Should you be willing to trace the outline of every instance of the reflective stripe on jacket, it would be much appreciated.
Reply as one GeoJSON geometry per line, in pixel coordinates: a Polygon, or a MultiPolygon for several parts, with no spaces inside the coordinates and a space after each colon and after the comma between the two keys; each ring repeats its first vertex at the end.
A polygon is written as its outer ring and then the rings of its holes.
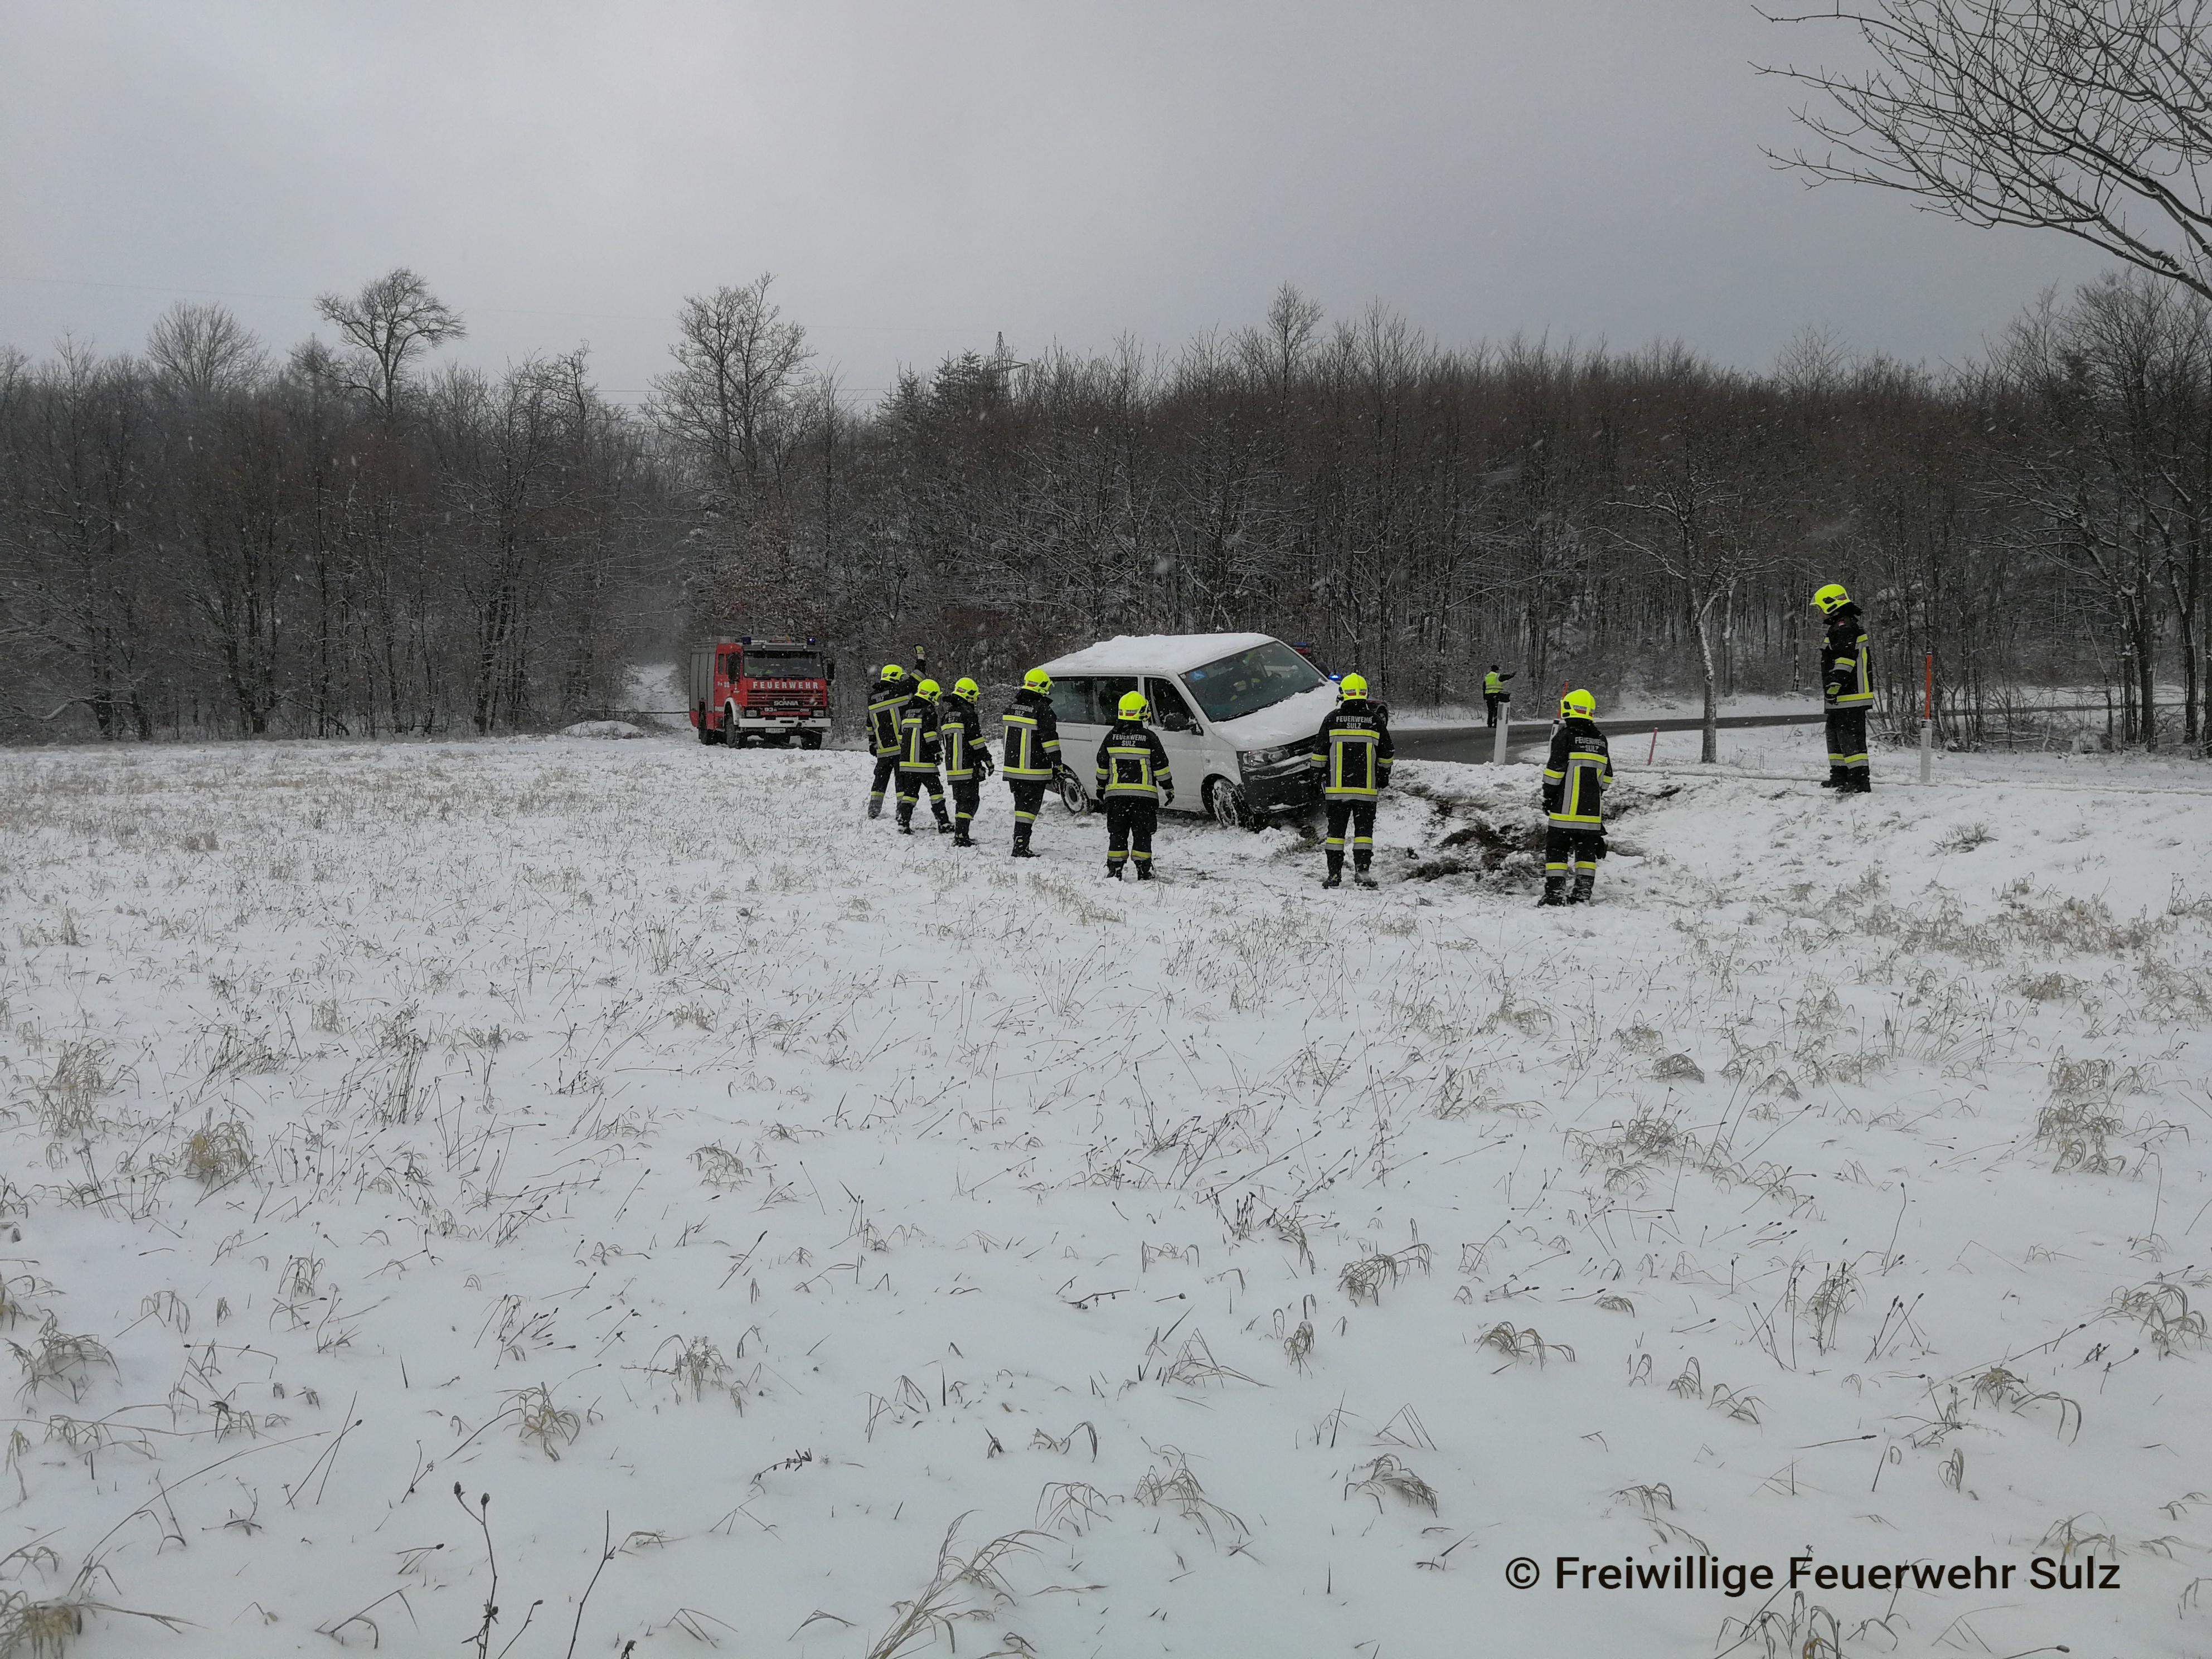
{"type": "Polygon", "coordinates": [[[1097,756],[1096,779],[1099,792],[1103,797],[1139,797],[1158,801],[1163,791],[1171,795],[1174,787],[1168,756],[1157,733],[1139,722],[1117,722],[1103,739],[1097,756]]]}
{"type": "Polygon", "coordinates": [[[1060,752],[1055,714],[1047,696],[1024,689],[1003,717],[1002,775],[1010,781],[1046,781],[1054,777],[1060,752]]]}
{"type": "Polygon", "coordinates": [[[949,696],[945,699],[939,720],[939,736],[946,778],[964,782],[974,780],[991,759],[983,740],[980,717],[973,704],[958,696],[949,696]]]}
{"type": "Polygon", "coordinates": [[[1867,637],[1857,606],[1846,603],[1831,620],[1824,641],[1823,665],[1824,697],[1827,706],[1837,708],[1866,707],[1874,702],[1867,637]],[[1826,688],[1838,688],[1832,695],[1826,688]]]}
{"type": "Polygon", "coordinates": [[[872,687],[866,711],[872,750],[878,758],[898,755],[901,746],[900,727],[902,717],[911,696],[911,689],[902,682],[878,682],[872,687]]]}
{"type": "Polygon", "coordinates": [[[1313,742],[1310,764],[1323,772],[1324,795],[1331,799],[1373,799],[1388,786],[1394,753],[1386,708],[1363,699],[1346,701],[1328,716],[1313,742]]]}
{"type": "Polygon", "coordinates": [[[1492,670],[1485,675],[1484,695],[1488,696],[1506,696],[1504,681],[1514,678],[1512,674],[1502,674],[1492,670]]]}
{"type": "Polygon", "coordinates": [[[916,698],[909,702],[901,720],[900,772],[936,772],[939,757],[939,712],[930,704],[916,698]]]}
{"type": "Polygon", "coordinates": [[[1565,827],[1590,828],[1602,823],[1601,794],[1613,778],[1607,738],[1594,722],[1578,717],[1564,721],[1554,734],[1544,776],[1543,803],[1551,824],[1565,827]]]}

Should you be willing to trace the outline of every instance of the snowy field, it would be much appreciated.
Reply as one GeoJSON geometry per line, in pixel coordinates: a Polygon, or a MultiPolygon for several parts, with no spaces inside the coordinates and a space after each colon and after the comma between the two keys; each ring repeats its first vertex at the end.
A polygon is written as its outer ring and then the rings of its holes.
{"type": "Polygon", "coordinates": [[[1103,822],[1047,809],[1035,864],[1010,863],[996,785],[974,852],[862,820],[864,756],[710,750],[684,739],[16,752],[0,762],[0,1339],[11,1388],[0,1496],[0,1652],[82,1658],[280,1654],[962,1656],[1980,1655],[2212,1652],[2212,775],[2188,765],[1949,757],[1936,789],[1895,788],[1914,760],[1882,757],[1871,799],[1818,792],[1817,735],[1782,732],[1726,750],[1735,769],[1623,768],[1622,817],[1592,909],[1533,910],[1531,769],[1403,765],[1378,835],[1381,892],[1321,891],[1317,849],[1170,817],[1155,887],[1102,882],[1103,822]],[[1558,1556],[1602,1565],[2012,1565],[2006,1588],[1557,1589],[1558,1556]],[[2029,1564],[2095,1556],[2116,1589],[2034,1589],[2029,1564]]]}

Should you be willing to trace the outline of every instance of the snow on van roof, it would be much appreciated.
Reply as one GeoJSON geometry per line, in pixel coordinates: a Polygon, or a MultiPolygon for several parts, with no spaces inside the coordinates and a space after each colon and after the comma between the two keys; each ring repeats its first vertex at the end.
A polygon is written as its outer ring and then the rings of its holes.
{"type": "Polygon", "coordinates": [[[1277,642],[1273,636],[1258,633],[1212,633],[1170,635],[1124,635],[1100,642],[1042,665],[1054,677],[1083,673],[1180,673],[1257,646],[1277,642]]]}

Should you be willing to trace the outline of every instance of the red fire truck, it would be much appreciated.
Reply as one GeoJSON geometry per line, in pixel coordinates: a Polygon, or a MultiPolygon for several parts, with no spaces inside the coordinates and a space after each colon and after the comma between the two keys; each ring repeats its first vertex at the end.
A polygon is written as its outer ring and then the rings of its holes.
{"type": "Polygon", "coordinates": [[[690,715],[702,744],[774,743],[819,749],[830,729],[830,689],[836,668],[813,639],[746,637],[717,640],[690,653],[689,679],[690,715]]]}

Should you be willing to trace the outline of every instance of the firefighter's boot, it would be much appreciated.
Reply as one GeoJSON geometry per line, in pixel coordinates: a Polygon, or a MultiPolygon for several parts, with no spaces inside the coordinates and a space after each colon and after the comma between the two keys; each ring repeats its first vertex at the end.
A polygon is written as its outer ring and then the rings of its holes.
{"type": "Polygon", "coordinates": [[[955,834],[955,826],[941,800],[933,796],[932,803],[937,832],[940,834],[955,834]]]}
{"type": "Polygon", "coordinates": [[[1361,888],[1372,889],[1377,887],[1378,884],[1366,866],[1359,866],[1355,868],[1354,876],[1355,884],[1361,888]]]}
{"type": "Polygon", "coordinates": [[[1121,860],[1109,857],[1105,866],[1106,878],[1119,881],[1122,875],[1123,865],[1121,860]]]}
{"type": "Polygon", "coordinates": [[[1825,788],[1842,791],[1849,786],[1849,769],[1843,766],[1832,763],[1828,777],[1820,786],[1825,788]]]}
{"type": "Polygon", "coordinates": [[[870,795],[866,815],[869,819],[878,819],[882,815],[884,802],[884,796],[879,793],[870,795]]]}
{"type": "Polygon", "coordinates": [[[1567,877],[1563,874],[1547,874],[1543,894],[1537,902],[1538,908],[1562,907],[1566,902],[1567,877]]]}
{"type": "Polygon", "coordinates": [[[1136,877],[1139,883],[1154,880],[1154,872],[1149,859],[1136,862],[1136,877]]]}
{"type": "Polygon", "coordinates": [[[1341,885],[1342,874],[1340,867],[1332,866],[1325,876],[1322,884],[1326,889],[1336,888],[1341,885]]]}
{"type": "Polygon", "coordinates": [[[1594,872],[1577,872],[1574,878],[1572,888],[1565,901],[1571,905],[1588,904],[1593,902],[1595,875],[1594,872]]]}

